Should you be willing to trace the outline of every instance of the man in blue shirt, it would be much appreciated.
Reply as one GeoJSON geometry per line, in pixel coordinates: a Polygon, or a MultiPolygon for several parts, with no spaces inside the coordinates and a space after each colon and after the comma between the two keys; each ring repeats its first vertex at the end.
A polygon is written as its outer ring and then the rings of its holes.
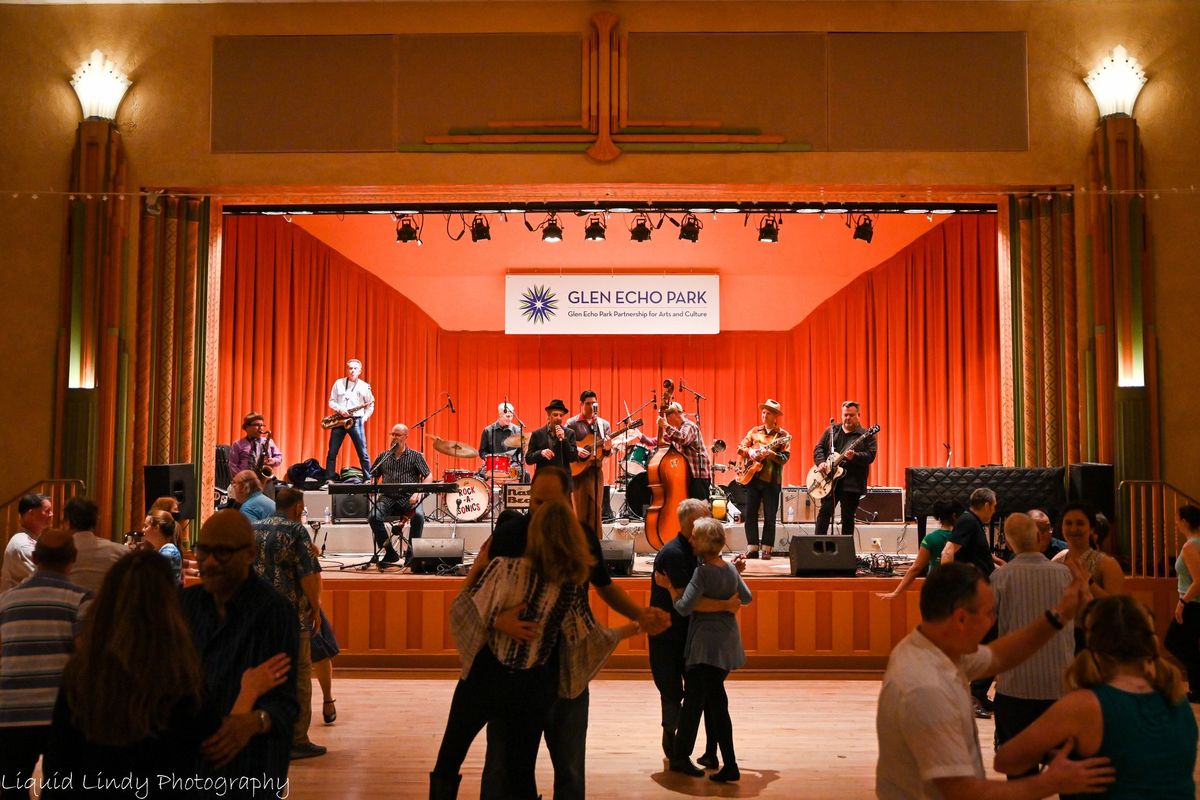
{"type": "Polygon", "coordinates": [[[256,474],[250,470],[245,470],[235,475],[230,486],[230,491],[234,498],[239,504],[240,511],[249,518],[252,524],[267,519],[276,513],[275,502],[263,494],[261,484],[256,474]]]}

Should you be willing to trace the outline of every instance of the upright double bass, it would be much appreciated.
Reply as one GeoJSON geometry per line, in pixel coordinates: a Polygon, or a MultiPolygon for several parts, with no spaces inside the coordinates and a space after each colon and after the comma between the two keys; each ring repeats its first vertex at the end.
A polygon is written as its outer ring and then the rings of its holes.
{"type": "Polygon", "coordinates": [[[677,512],[679,503],[687,498],[690,472],[687,460],[676,448],[665,441],[663,431],[665,409],[673,402],[674,383],[669,379],[665,379],[663,385],[661,405],[655,404],[659,413],[658,432],[658,448],[648,463],[647,474],[652,499],[645,516],[645,532],[648,543],[656,550],[660,549],[680,532],[681,528],[677,512]]]}

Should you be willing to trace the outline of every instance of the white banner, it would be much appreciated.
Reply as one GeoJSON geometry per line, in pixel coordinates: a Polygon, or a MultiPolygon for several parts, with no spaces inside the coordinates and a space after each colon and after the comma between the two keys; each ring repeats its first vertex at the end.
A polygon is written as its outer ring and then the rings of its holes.
{"type": "Polygon", "coordinates": [[[536,274],[508,274],[505,280],[505,333],[510,334],[713,334],[719,333],[719,276],[686,274],[646,275],[580,274],[557,275],[536,274]]]}

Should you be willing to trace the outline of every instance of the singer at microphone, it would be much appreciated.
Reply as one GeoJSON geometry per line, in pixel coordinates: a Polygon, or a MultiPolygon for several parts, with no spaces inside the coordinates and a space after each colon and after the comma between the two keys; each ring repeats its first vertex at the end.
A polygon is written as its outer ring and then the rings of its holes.
{"type": "Polygon", "coordinates": [[[578,460],[578,454],[575,435],[569,427],[564,426],[564,419],[569,410],[561,399],[554,399],[545,408],[548,424],[532,432],[526,456],[526,462],[538,468],[550,465],[562,468],[570,475],[570,463],[578,460]]]}

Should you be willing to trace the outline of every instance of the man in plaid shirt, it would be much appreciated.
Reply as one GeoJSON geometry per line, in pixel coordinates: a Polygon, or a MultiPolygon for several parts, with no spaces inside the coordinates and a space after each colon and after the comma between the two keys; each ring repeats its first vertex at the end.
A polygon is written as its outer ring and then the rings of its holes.
{"type": "Polygon", "coordinates": [[[711,461],[698,425],[694,422],[684,417],[682,406],[674,401],[664,411],[663,441],[659,444],[671,444],[684,456],[688,463],[690,476],[688,491],[688,497],[708,501],[712,474],[711,461]]]}

